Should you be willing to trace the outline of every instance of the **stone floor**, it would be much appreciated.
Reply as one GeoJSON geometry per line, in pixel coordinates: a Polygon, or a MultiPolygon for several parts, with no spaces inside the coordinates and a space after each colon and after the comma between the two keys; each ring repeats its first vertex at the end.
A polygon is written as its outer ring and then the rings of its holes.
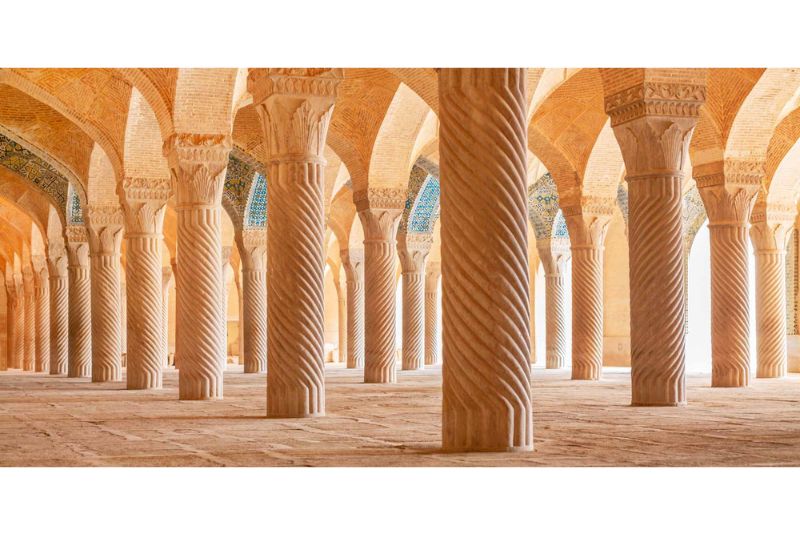
{"type": "Polygon", "coordinates": [[[441,369],[400,373],[397,385],[371,385],[360,383],[360,373],[329,364],[327,376],[327,418],[289,420],[265,419],[265,375],[244,375],[237,365],[225,373],[225,399],[213,402],[177,401],[177,371],[166,371],[165,388],[158,392],[126,391],[123,383],[93,384],[85,379],[70,379],[10,371],[0,373],[0,466],[545,466],[700,465],[800,465],[800,374],[781,380],[758,380],[748,389],[710,389],[708,376],[688,377],[689,406],[682,408],[630,408],[628,373],[606,368],[602,382],[570,382],[568,371],[534,370],[535,451],[527,454],[446,454],[438,450],[440,439],[441,369]]]}

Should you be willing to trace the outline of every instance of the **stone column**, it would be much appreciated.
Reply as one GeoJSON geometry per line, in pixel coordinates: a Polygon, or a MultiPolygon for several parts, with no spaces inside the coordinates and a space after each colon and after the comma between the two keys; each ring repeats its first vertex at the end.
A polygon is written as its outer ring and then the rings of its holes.
{"type": "Polygon", "coordinates": [[[748,231],[750,215],[764,174],[762,163],[739,160],[726,160],[722,170],[706,174],[705,169],[694,169],[697,185],[708,215],[711,247],[711,309],[712,349],[712,387],[740,387],[749,385],[749,282],[748,231]]]}
{"type": "Polygon", "coordinates": [[[161,328],[161,368],[169,366],[169,292],[174,278],[171,266],[162,266],[162,285],[161,328]]]}
{"type": "MultiPolygon", "coordinates": [[[[180,297],[175,290],[174,300],[175,298],[175,327],[173,359],[173,365],[177,370],[179,366],[179,354],[180,332],[180,326],[177,320],[177,312],[179,308],[180,297]]],[[[177,289],[180,276],[180,272],[178,268],[178,264],[175,257],[171,257],[170,263],[175,281],[175,288],[177,289]]]]}
{"type": "Polygon", "coordinates": [[[347,334],[348,342],[346,362],[347,368],[354,369],[364,368],[364,249],[340,249],[340,255],[346,278],[347,304],[347,334]]]}
{"type": "Polygon", "coordinates": [[[126,255],[127,317],[126,388],[133,390],[161,388],[163,383],[162,368],[162,340],[165,335],[162,314],[162,268],[161,247],[164,215],[171,190],[170,182],[165,179],[128,178],[123,179],[121,197],[126,226],[126,255]]]}
{"type": "Polygon", "coordinates": [[[757,378],[774,378],[787,376],[786,265],[786,250],[790,239],[796,211],[793,206],[769,206],[759,203],[753,213],[751,219],[750,235],[755,253],[756,289],[757,378]]]}
{"type": "Polygon", "coordinates": [[[120,363],[123,368],[127,368],[127,287],[127,283],[121,280],[120,285],[119,303],[120,317],[120,363]]]}
{"type": "Polygon", "coordinates": [[[443,448],[452,451],[530,451],[533,447],[533,433],[530,384],[529,282],[527,244],[528,215],[527,174],[526,69],[442,69],[439,74],[441,179],[443,343],[443,448]]]}
{"type": "Polygon", "coordinates": [[[50,356],[50,307],[48,271],[44,255],[33,258],[35,273],[35,305],[36,325],[35,356],[35,372],[49,372],[50,356]]]}
{"type": "Polygon", "coordinates": [[[269,167],[269,184],[267,232],[270,252],[267,261],[267,314],[269,369],[267,380],[267,415],[271,417],[303,417],[325,415],[324,364],[324,211],[323,188],[325,162],[323,156],[328,126],[333,110],[337,87],[343,73],[337,69],[250,69],[248,85],[261,120],[269,167]]]}
{"type": "Polygon", "coordinates": [[[439,312],[439,282],[441,274],[441,264],[438,262],[430,262],[427,266],[425,280],[425,365],[435,365],[440,364],[439,329],[439,324],[438,320],[439,312]]]}
{"type": "Polygon", "coordinates": [[[346,362],[346,357],[348,350],[347,317],[347,296],[346,283],[344,284],[337,278],[336,284],[337,296],[338,328],[338,342],[339,342],[337,362],[346,362]]]}
{"type": "Polygon", "coordinates": [[[19,299],[20,292],[17,289],[16,281],[14,276],[6,279],[6,288],[8,296],[7,335],[7,369],[16,369],[21,368],[21,361],[22,349],[17,354],[17,341],[20,336],[20,332],[18,322],[18,318],[20,314],[19,299]]]}
{"type": "Polygon", "coordinates": [[[13,275],[14,280],[15,294],[15,308],[14,367],[16,369],[23,369],[24,356],[25,352],[24,342],[25,332],[25,299],[23,281],[23,276],[21,272],[18,272],[13,275]]]}
{"type": "Polygon", "coordinates": [[[684,315],[682,193],[683,171],[692,131],[698,119],[700,107],[705,100],[705,85],[686,82],[653,82],[645,81],[606,97],[605,105],[622,152],[627,174],[629,201],[628,225],[630,266],[632,405],[685,405],[685,335],[683,327],[684,315]]]}
{"type": "Polygon", "coordinates": [[[123,220],[121,211],[117,205],[88,205],[87,210],[87,227],[89,238],[91,269],[92,369],[92,382],[112,382],[121,380],[120,323],[119,305],[120,281],[120,251],[123,234],[123,220]]]}
{"type": "Polygon", "coordinates": [[[35,293],[34,272],[30,265],[25,265],[22,272],[23,278],[23,305],[24,309],[23,340],[23,371],[34,371],[35,367],[36,349],[35,345],[36,337],[36,312],[35,293]]]}
{"type": "Polygon", "coordinates": [[[68,377],[92,377],[92,345],[90,268],[88,234],[84,226],[67,226],[67,245],[69,284],[68,299],[68,330],[69,336],[68,359],[68,377]]]}
{"type": "MultiPolygon", "coordinates": [[[[230,258],[232,251],[232,246],[223,246],[221,256],[222,265],[221,269],[223,285],[223,296],[221,304],[221,311],[224,322],[224,357],[223,370],[227,369],[229,356],[228,349],[228,315],[229,293],[226,274],[229,267],[233,273],[233,269],[230,262],[230,258]]],[[[234,272],[234,287],[236,282],[236,275],[234,272]]]]}
{"type": "Polygon", "coordinates": [[[402,291],[403,305],[402,328],[403,332],[402,365],[402,370],[415,370],[424,368],[425,360],[425,265],[432,243],[432,236],[427,234],[410,234],[400,233],[397,238],[397,246],[402,269],[402,278],[403,284],[402,291]]]}
{"type": "Polygon", "coordinates": [[[243,301],[242,306],[243,342],[244,373],[262,373],[267,371],[267,298],[266,275],[266,231],[262,229],[245,229],[239,233],[238,239],[242,262],[242,287],[243,301]]]}
{"type": "Polygon", "coordinates": [[[584,197],[579,206],[568,206],[563,209],[570,236],[570,242],[572,261],[572,380],[599,380],[602,372],[603,348],[603,259],[604,241],[613,212],[615,199],[584,197]]]}
{"type": "Polygon", "coordinates": [[[68,284],[67,255],[63,244],[51,245],[48,254],[50,295],[50,357],[49,370],[51,375],[64,375],[68,373],[69,351],[68,308],[69,299],[68,284]]]}
{"type": "Polygon", "coordinates": [[[396,377],[396,235],[406,196],[403,190],[395,188],[372,188],[354,193],[354,199],[364,231],[364,275],[365,345],[365,367],[364,380],[368,383],[396,383],[396,377]]]}
{"type": "MultiPolygon", "coordinates": [[[[178,218],[177,241],[177,253],[180,265],[176,288],[177,300],[177,316],[180,353],[179,398],[201,400],[223,397],[223,372],[226,360],[226,333],[222,302],[224,291],[221,252],[221,200],[225,174],[232,142],[227,135],[174,134],[165,144],[165,152],[172,172],[178,218]]],[[[160,367],[160,335],[157,354],[160,367]]]]}
{"type": "Polygon", "coordinates": [[[543,266],[545,280],[546,356],[546,369],[560,369],[566,366],[566,350],[565,267],[570,258],[569,241],[560,237],[548,240],[537,240],[537,247],[538,253],[543,266]]]}

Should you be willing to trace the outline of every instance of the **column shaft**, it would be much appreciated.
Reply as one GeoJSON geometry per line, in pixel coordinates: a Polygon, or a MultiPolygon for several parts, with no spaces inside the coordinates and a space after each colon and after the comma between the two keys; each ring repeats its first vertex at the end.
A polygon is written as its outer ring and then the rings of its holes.
{"type": "Polygon", "coordinates": [[[794,207],[790,206],[780,211],[784,217],[776,219],[766,213],[779,211],[779,207],[765,207],[760,202],[752,216],[750,234],[755,251],[755,269],[757,360],[757,378],[776,378],[786,376],[788,367],[787,342],[786,291],[786,250],[791,234],[795,213],[794,207]]]}
{"type": "MultiPolygon", "coordinates": [[[[195,400],[223,398],[223,374],[226,358],[226,328],[223,307],[224,288],[221,253],[221,198],[230,147],[230,138],[220,135],[176,134],[166,142],[165,149],[173,176],[173,188],[176,192],[177,230],[177,254],[180,265],[176,288],[178,332],[180,351],[179,399],[195,400]]],[[[160,335],[158,341],[160,354],[160,335]]]]}
{"type": "Polygon", "coordinates": [[[271,417],[304,417],[325,415],[324,336],[324,236],[325,229],[323,192],[325,140],[335,100],[337,87],[342,74],[339,70],[315,69],[298,70],[268,69],[250,69],[248,86],[259,114],[269,161],[269,181],[267,236],[270,252],[267,259],[267,352],[269,356],[267,383],[267,415],[271,417]]]}
{"type": "Polygon", "coordinates": [[[162,266],[161,311],[161,327],[160,331],[161,347],[161,368],[169,367],[169,296],[170,288],[174,279],[172,268],[169,266],[162,266]]]}
{"type": "Polygon", "coordinates": [[[129,233],[127,237],[127,314],[128,318],[127,333],[128,342],[127,361],[126,388],[133,390],[161,388],[163,384],[162,368],[163,364],[162,272],[161,249],[161,236],[157,233],[129,233]]]}
{"type": "Polygon", "coordinates": [[[262,373],[267,371],[267,300],[266,271],[262,269],[244,269],[242,273],[243,281],[243,323],[244,337],[243,341],[244,373],[262,373]]]}
{"type": "Polygon", "coordinates": [[[120,296],[120,250],[123,231],[122,214],[117,204],[113,205],[91,205],[87,207],[87,225],[89,236],[91,267],[91,288],[92,382],[112,382],[121,380],[120,296]]]}
{"type": "Polygon", "coordinates": [[[68,304],[68,327],[69,337],[68,360],[68,377],[91,377],[92,371],[91,298],[91,288],[89,262],[89,249],[88,238],[84,227],[68,227],[67,231],[70,238],[67,246],[69,261],[68,269],[69,279],[68,304]]]}
{"type": "Polygon", "coordinates": [[[69,304],[67,266],[66,253],[60,256],[50,258],[50,274],[49,278],[50,288],[50,362],[49,369],[51,375],[62,375],[68,373],[69,352],[68,309],[69,304]]]}
{"type": "Polygon", "coordinates": [[[632,405],[676,406],[686,404],[685,371],[684,295],[682,192],[683,173],[689,142],[705,98],[704,70],[688,70],[668,81],[651,82],[647,78],[647,71],[632,71],[635,75],[644,74],[646,79],[628,87],[619,85],[620,91],[606,96],[605,105],[625,162],[629,205],[628,228],[630,268],[631,364],[632,405]]]}
{"type": "Polygon", "coordinates": [[[439,76],[441,179],[443,344],[443,448],[453,451],[492,451],[533,450],[533,434],[530,381],[529,289],[527,243],[527,181],[526,74],[526,69],[441,69],[439,76]]]}
{"type": "Polygon", "coordinates": [[[440,364],[439,330],[439,283],[441,268],[439,262],[432,262],[427,266],[425,286],[425,365],[436,365],[440,364]]]}
{"type": "Polygon", "coordinates": [[[425,234],[408,234],[404,232],[398,234],[397,243],[402,269],[403,286],[402,291],[403,304],[402,327],[403,331],[402,364],[402,370],[414,370],[424,368],[425,356],[425,270],[427,257],[432,244],[432,236],[425,234]]]}
{"type": "Polygon", "coordinates": [[[340,249],[340,255],[345,270],[347,301],[347,333],[348,343],[346,360],[348,369],[360,369],[364,367],[364,275],[363,271],[364,255],[362,249],[340,249]]]}
{"type": "Polygon", "coordinates": [[[545,311],[546,321],[546,369],[560,369],[566,366],[566,323],[565,292],[565,278],[563,273],[545,275],[545,293],[546,307],[545,311]]]}
{"type": "Polygon", "coordinates": [[[24,342],[23,365],[23,371],[35,371],[36,348],[35,344],[36,340],[36,307],[34,283],[34,277],[33,272],[30,267],[26,266],[23,270],[23,282],[24,298],[23,302],[24,312],[24,325],[23,338],[24,342]]]}
{"type": "Polygon", "coordinates": [[[405,197],[401,190],[384,188],[375,188],[355,193],[354,198],[365,234],[364,247],[364,299],[365,321],[365,357],[364,380],[368,383],[396,383],[396,252],[395,237],[405,197]]]}
{"type": "Polygon", "coordinates": [[[36,339],[36,351],[35,372],[49,372],[50,356],[50,305],[48,279],[48,272],[44,265],[43,257],[40,268],[36,275],[36,322],[37,326],[36,339]]]}

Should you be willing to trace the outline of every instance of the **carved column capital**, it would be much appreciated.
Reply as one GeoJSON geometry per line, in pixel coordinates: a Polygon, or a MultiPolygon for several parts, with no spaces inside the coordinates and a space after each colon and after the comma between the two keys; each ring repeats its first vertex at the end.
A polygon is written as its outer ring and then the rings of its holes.
{"type": "Polygon", "coordinates": [[[425,264],[433,242],[433,237],[427,234],[405,233],[399,233],[397,237],[398,251],[403,273],[422,273],[425,269],[425,264]]]}
{"type": "Polygon", "coordinates": [[[544,270],[545,276],[553,276],[558,277],[563,275],[566,264],[569,260],[571,255],[568,241],[564,239],[554,238],[555,239],[537,240],[537,251],[544,270]]]}
{"type": "Polygon", "coordinates": [[[362,281],[363,277],[364,255],[364,249],[359,249],[349,248],[349,249],[340,249],[340,257],[342,262],[342,266],[345,271],[346,277],[348,281],[362,281]]]}
{"type": "Polygon", "coordinates": [[[178,201],[176,208],[180,209],[195,206],[220,206],[225,172],[227,167],[229,154],[232,147],[232,141],[230,135],[181,133],[174,134],[165,141],[163,149],[172,174],[172,185],[178,201]]]}
{"type": "Polygon", "coordinates": [[[797,211],[795,205],[780,203],[768,203],[760,201],[755,204],[751,217],[750,235],[756,254],[785,252],[791,237],[791,232],[794,227],[797,211]]]}
{"type": "Polygon", "coordinates": [[[437,292],[438,288],[439,280],[441,276],[441,262],[429,262],[426,267],[426,278],[425,283],[426,287],[425,292],[437,292]]]}
{"type": "Polygon", "coordinates": [[[353,193],[354,201],[364,229],[365,243],[369,241],[383,241],[392,240],[396,233],[400,217],[405,206],[406,198],[406,192],[400,188],[370,188],[353,193]]]}
{"type": "Polygon", "coordinates": [[[311,161],[324,164],[322,159],[328,127],[332,113],[338,85],[343,77],[341,69],[262,69],[250,69],[248,77],[248,89],[252,95],[256,110],[261,117],[269,162],[292,161],[311,161]]]}
{"type": "Polygon", "coordinates": [[[655,116],[681,118],[699,118],[700,108],[705,103],[706,95],[706,86],[701,84],[673,83],[645,81],[604,98],[606,114],[611,117],[612,127],[641,118],[655,116]]]}
{"type": "Polygon", "coordinates": [[[615,199],[602,197],[583,197],[579,205],[563,206],[562,211],[569,231],[571,248],[597,248],[603,246],[608,227],[612,217],[615,206],[615,199]]]}
{"type": "Polygon", "coordinates": [[[170,181],[166,179],[152,179],[128,177],[122,181],[122,190],[120,194],[121,202],[125,216],[126,232],[128,236],[161,234],[165,208],[172,191],[170,181]]]}
{"type": "Polygon", "coordinates": [[[709,219],[709,225],[746,225],[748,221],[762,183],[765,176],[765,165],[763,160],[751,159],[728,159],[723,163],[719,162],[699,166],[694,171],[695,179],[709,219]]]}
{"type": "Polygon", "coordinates": [[[30,265],[25,265],[22,269],[22,275],[23,289],[25,296],[31,296],[34,294],[35,286],[35,282],[34,271],[30,265]]]}
{"type": "Polygon", "coordinates": [[[169,266],[162,266],[162,292],[166,292],[169,288],[173,281],[174,276],[173,275],[173,269],[169,266]]]}
{"type": "Polygon", "coordinates": [[[87,216],[86,228],[88,229],[88,236],[91,253],[95,255],[119,255],[123,232],[123,215],[118,205],[89,205],[86,210],[87,216]]]}
{"type": "Polygon", "coordinates": [[[630,181],[639,178],[681,176],[688,157],[688,146],[692,131],[699,118],[699,112],[706,99],[705,85],[697,84],[644,82],[604,98],[605,107],[621,149],[627,172],[626,180],[630,181]]]}
{"type": "Polygon", "coordinates": [[[256,228],[251,229],[244,229],[238,233],[239,248],[241,252],[241,258],[244,271],[264,271],[266,267],[267,237],[266,229],[256,228]]]}
{"type": "Polygon", "coordinates": [[[67,247],[68,264],[72,266],[87,268],[89,267],[89,242],[88,233],[85,226],[68,226],[66,231],[67,237],[67,247]]]}

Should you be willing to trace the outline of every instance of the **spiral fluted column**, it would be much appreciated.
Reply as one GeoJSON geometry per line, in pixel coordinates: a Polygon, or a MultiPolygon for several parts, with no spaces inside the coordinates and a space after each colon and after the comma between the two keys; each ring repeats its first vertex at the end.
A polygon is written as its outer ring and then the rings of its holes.
{"type": "Polygon", "coordinates": [[[346,283],[343,285],[337,282],[337,308],[338,316],[337,320],[338,324],[338,357],[337,362],[345,363],[348,350],[347,319],[347,296],[346,283]]]}
{"type": "MultiPolygon", "coordinates": [[[[221,256],[221,198],[231,141],[226,135],[176,134],[168,139],[164,147],[173,177],[173,189],[176,194],[176,210],[178,215],[177,250],[179,269],[176,288],[177,300],[176,310],[180,352],[179,399],[196,400],[223,398],[223,372],[226,360],[226,327],[223,306],[224,287],[221,256]]],[[[160,315],[160,298],[158,310],[160,315]]]]}
{"type": "Polygon", "coordinates": [[[122,214],[117,204],[112,205],[91,205],[87,207],[87,226],[89,238],[91,270],[92,366],[92,382],[109,382],[121,380],[120,307],[119,302],[120,286],[120,250],[123,234],[123,225],[122,214]]]}
{"type": "Polygon", "coordinates": [[[547,240],[537,240],[537,247],[538,253],[543,266],[545,282],[546,353],[546,369],[559,369],[566,366],[566,346],[565,267],[570,258],[569,241],[561,237],[547,240]]]}
{"type": "Polygon", "coordinates": [[[527,186],[526,69],[442,69],[439,75],[441,181],[443,342],[443,447],[452,451],[494,451],[533,450],[533,433],[530,382],[529,286],[527,240],[527,186]]]}
{"type": "Polygon", "coordinates": [[[402,269],[402,296],[403,300],[402,333],[403,344],[402,349],[402,370],[408,370],[424,369],[425,361],[425,272],[426,262],[432,243],[432,236],[427,234],[413,234],[399,233],[397,239],[398,252],[402,269]]]}
{"type": "Polygon", "coordinates": [[[351,249],[340,249],[340,255],[345,273],[347,298],[347,335],[348,341],[346,363],[347,368],[354,369],[364,368],[364,253],[363,249],[351,249]]]}
{"type": "Polygon", "coordinates": [[[36,310],[35,289],[34,274],[33,269],[29,266],[23,267],[23,299],[24,315],[23,338],[24,349],[23,356],[23,371],[35,371],[36,347],[35,348],[36,334],[36,310]]]}
{"type": "Polygon", "coordinates": [[[123,368],[127,368],[127,285],[125,281],[121,281],[120,284],[119,305],[120,315],[120,363],[123,368]]]}
{"type": "MultiPolygon", "coordinates": [[[[630,265],[631,367],[632,405],[676,406],[686,404],[685,373],[683,234],[682,212],[684,165],[690,139],[705,97],[705,70],[689,70],[668,82],[635,82],[627,87],[619,83],[627,79],[610,77],[605,104],[624,159],[629,201],[628,229],[630,265]]],[[[631,82],[646,71],[632,69],[631,82]]]]}
{"type": "Polygon", "coordinates": [[[396,383],[396,235],[406,197],[405,191],[395,188],[371,188],[354,193],[354,199],[364,231],[364,276],[365,354],[364,381],[368,383],[396,383]]]}
{"type": "Polygon", "coordinates": [[[324,208],[323,193],[325,140],[342,71],[336,69],[250,69],[248,85],[261,121],[269,166],[269,183],[267,233],[270,251],[267,260],[267,317],[269,368],[267,379],[267,415],[271,417],[304,417],[325,415],[324,344],[324,208]]]}
{"type": "Polygon", "coordinates": [[[164,216],[167,201],[171,193],[171,187],[167,178],[139,178],[129,177],[123,180],[121,197],[126,226],[127,347],[126,358],[126,388],[132,390],[162,388],[163,348],[162,341],[165,335],[162,314],[162,267],[161,248],[164,216]]]}
{"type": "Polygon", "coordinates": [[[572,322],[572,380],[599,380],[602,372],[603,348],[603,259],[604,241],[614,208],[615,198],[601,198],[583,197],[579,206],[568,206],[563,209],[570,235],[570,242],[572,261],[572,322]]]}
{"type": "Polygon", "coordinates": [[[15,291],[15,313],[14,330],[15,334],[14,339],[14,369],[23,369],[24,356],[25,350],[24,344],[25,326],[25,301],[23,279],[21,271],[13,274],[13,279],[15,291]]]}
{"type": "Polygon", "coordinates": [[[794,209],[790,206],[765,206],[759,203],[751,218],[750,235],[755,251],[757,371],[756,376],[760,378],[774,378],[787,376],[786,266],[786,252],[794,222],[794,209]]]}
{"type": "Polygon", "coordinates": [[[34,263],[35,271],[35,299],[36,315],[35,368],[35,372],[49,372],[50,356],[50,307],[48,273],[44,256],[40,256],[34,263]]]}
{"type": "Polygon", "coordinates": [[[84,226],[67,226],[67,233],[68,270],[69,278],[68,303],[68,328],[69,336],[68,359],[68,377],[92,377],[91,292],[89,251],[88,235],[84,226]]]}
{"type": "Polygon", "coordinates": [[[169,366],[169,292],[175,278],[171,266],[162,266],[162,295],[161,318],[161,368],[169,366]]]}
{"type": "Polygon", "coordinates": [[[425,365],[436,365],[440,363],[439,330],[439,282],[441,274],[441,266],[440,262],[431,262],[426,266],[425,287],[425,365]]]}
{"type": "Polygon", "coordinates": [[[49,268],[50,300],[50,356],[49,371],[51,375],[62,375],[68,373],[69,338],[68,321],[68,281],[67,256],[65,247],[61,244],[51,248],[48,257],[49,268]]]}
{"type": "Polygon", "coordinates": [[[266,274],[266,233],[264,229],[244,229],[237,237],[242,262],[243,326],[243,356],[245,373],[262,373],[267,371],[267,297],[266,274]]]}
{"type": "Polygon", "coordinates": [[[748,385],[750,376],[749,325],[749,276],[748,235],[749,219],[763,175],[763,165],[743,160],[729,160],[724,162],[723,171],[704,175],[705,168],[693,169],[699,190],[708,215],[711,247],[711,299],[712,387],[740,387],[748,385]]]}

